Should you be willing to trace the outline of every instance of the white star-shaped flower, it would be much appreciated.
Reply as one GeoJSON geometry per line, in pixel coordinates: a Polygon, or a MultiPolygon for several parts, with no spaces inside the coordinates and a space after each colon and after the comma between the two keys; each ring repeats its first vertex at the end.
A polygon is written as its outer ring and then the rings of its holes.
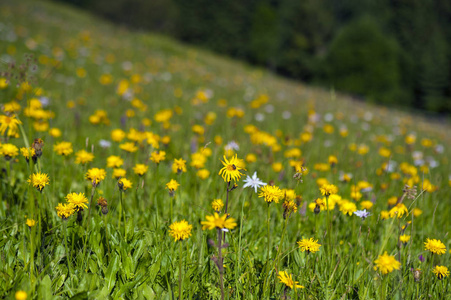
{"type": "Polygon", "coordinates": [[[257,189],[263,186],[267,185],[267,183],[262,182],[257,176],[257,172],[254,172],[253,176],[251,177],[247,175],[247,177],[248,178],[244,179],[245,185],[244,184],[243,188],[251,187],[254,188],[256,193],[257,193],[257,189]]]}
{"type": "Polygon", "coordinates": [[[369,216],[370,214],[370,213],[366,211],[366,209],[358,211],[356,211],[354,213],[355,215],[359,217],[363,220],[369,216]]]}

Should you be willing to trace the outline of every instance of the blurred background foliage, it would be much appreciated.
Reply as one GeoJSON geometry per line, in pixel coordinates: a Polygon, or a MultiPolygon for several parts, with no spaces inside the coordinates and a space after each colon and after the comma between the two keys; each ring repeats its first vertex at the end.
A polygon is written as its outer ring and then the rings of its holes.
{"type": "Polygon", "coordinates": [[[233,1],[189,0],[56,0],[69,3],[91,11],[113,21],[136,29],[153,31],[172,36],[180,40],[265,67],[282,75],[314,84],[347,92],[374,102],[388,105],[403,106],[447,114],[451,113],[451,2],[447,0],[302,0],[251,0],[233,1]]]}

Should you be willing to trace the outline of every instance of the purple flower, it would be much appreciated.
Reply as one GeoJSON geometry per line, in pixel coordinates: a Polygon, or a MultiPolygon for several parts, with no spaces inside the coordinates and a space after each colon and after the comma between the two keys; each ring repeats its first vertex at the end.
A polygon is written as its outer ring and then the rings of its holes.
{"type": "Polygon", "coordinates": [[[366,209],[358,211],[356,211],[354,213],[355,215],[359,217],[363,220],[369,216],[370,214],[370,213],[366,211],[366,209]]]}
{"type": "Polygon", "coordinates": [[[425,257],[424,259],[423,255],[419,255],[419,257],[418,257],[421,262],[424,262],[425,261],[425,257]]]}

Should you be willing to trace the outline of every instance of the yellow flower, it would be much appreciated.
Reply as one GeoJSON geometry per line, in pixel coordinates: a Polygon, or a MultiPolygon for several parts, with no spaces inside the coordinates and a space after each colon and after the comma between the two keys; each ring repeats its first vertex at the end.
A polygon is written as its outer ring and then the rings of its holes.
{"type": "Polygon", "coordinates": [[[387,203],[389,206],[393,206],[396,205],[398,201],[398,197],[394,196],[390,197],[387,201],[387,203]]]}
{"type": "MultiPolygon", "coordinates": [[[[19,112],[21,108],[20,104],[16,101],[13,100],[13,101],[8,102],[3,105],[3,111],[8,114],[11,113],[15,112],[19,112]]],[[[1,81],[2,83],[2,79],[0,77],[0,89],[2,88],[1,81]]]]}
{"type": "Polygon", "coordinates": [[[221,211],[224,206],[224,204],[222,200],[223,199],[214,199],[211,204],[212,207],[214,211],[216,211],[218,213],[221,211]]]}
{"type": "Polygon", "coordinates": [[[174,161],[172,165],[172,172],[181,174],[179,173],[185,172],[187,171],[186,166],[186,161],[182,158],[178,159],[174,159],[174,161]]]}
{"type": "Polygon", "coordinates": [[[220,171],[218,175],[221,175],[225,182],[230,182],[231,180],[236,181],[234,182],[239,181],[241,175],[245,175],[240,172],[240,170],[245,170],[239,166],[241,165],[241,164],[239,160],[236,155],[229,160],[224,155],[224,161],[221,161],[224,166],[220,171]]]}
{"type": "Polygon", "coordinates": [[[325,184],[321,187],[320,188],[321,194],[324,196],[330,196],[332,194],[336,194],[338,191],[337,187],[335,185],[331,184],[325,184]]]}
{"type": "Polygon", "coordinates": [[[38,172],[31,175],[29,179],[26,181],[29,183],[34,187],[38,189],[41,193],[45,186],[49,184],[49,178],[47,174],[38,172]]]}
{"type": "Polygon", "coordinates": [[[170,192],[172,191],[176,191],[180,185],[176,180],[172,179],[166,184],[166,190],[167,188],[170,192]]]}
{"type": "Polygon", "coordinates": [[[221,217],[216,213],[215,212],[213,216],[206,216],[207,221],[202,221],[201,224],[203,225],[202,229],[204,230],[206,229],[211,230],[216,228],[219,229],[232,229],[236,227],[237,225],[234,218],[227,218],[227,216],[229,215],[225,214],[221,217]]]}
{"type": "Polygon", "coordinates": [[[201,169],[197,171],[196,175],[200,178],[204,180],[208,178],[210,174],[210,171],[206,169],[201,169]]]}
{"type": "Polygon", "coordinates": [[[93,161],[94,157],[94,154],[91,153],[86,151],[87,150],[81,150],[75,153],[76,158],[75,161],[76,164],[86,164],[93,161]]]}
{"type": "Polygon", "coordinates": [[[172,223],[170,226],[169,233],[174,239],[174,241],[180,241],[186,239],[191,236],[192,226],[193,225],[188,224],[188,222],[184,220],[181,221],[172,223]]]}
{"type": "Polygon", "coordinates": [[[66,201],[74,206],[74,209],[77,211],[81,211],[85,208],[88,208],[86,204],[87,202],[88,204],[88,199],[86,198],[84,193],[71,193],[66,196],[66,201]]]}
{"type": "Polygon", "coordinates": [[[206,156],[204,154],[197,152],[192,154],[191,155],[191,161],[190,166],[194,167],[197,169],[204,168],[206,160],[206,156]]]}
{"type": "Polygon", "coordinates": [[[53,150],[59,155],[62,155],[66,156],[72,153],[73,152],[72,145],[70,142],[67,142],[63,141],[58,143],[53,146],[53,150]]]}
{"type": "Polygon", "coordinates": [[[111,131],[111,139],[116,142],[120,142],[125,138],[126,134],[123,130],[119,129],[115,129],[111,131]]]}
{"type": "Polygon", "coordinates": [[[383,210],[382,212],[381,210],[380,216],[382,220],[387,219],[390,217],[390,213],[387,211],[383,210]]]}
{"type": "Polygon", "coordinates": [[[257,156],[255,154],[251,153],[249,153],[249,155],[248,153],[245,159],[247,161],[245,162],[252,163],[257,161],[257,156]]]}
{"type": "Polygon", "coordinates": [[[166,110],[162,110],[156,113],[154,117],[155,121],[159,123],[165,123],[169,121],[171,119],[173,115],[173,111],[170,109],[164,109],[166,110]]]}
{"type": "Polygon", "coordinates": [[[298,282],[293,280],[291,273],[289,276],[288,273],[285,271],[280,271],[278,277],[281,283],[285,284],[286,286],[291,288],[292,289],[294,288],[292,287],[299,288],[305,288],[302,286],[297,284],[298,282]]]}
{"type": "Polygon", "coordinates": [[[350,217],[356,210],[357,212],[357,207],[356,207],[355,203],[354,203],[350,201],[344,201],[340,206],[340,210],[342,213],[346,215],[347,213],[350,217]]]}
{"type": "Polygon", "coordinates": [[[448,276],[449,276],[450,273],[447,267],[445,266],[435,266],[435,269],[434,267],[433,272],[439,280],[440,280],[448,276]]]}
{"type": "Polygon", "coordinates": [[[274,162],[276,163],[273,163],[271,167],[272,167],[273,171],[277,173],[281,171],[283,168],[283,164],[279,162],[274,162]]]}
{"type": "Polygon", "coordinates": [[[15,116],[11,116],[1,115],[0,118],[0,135],[5,136],[15,137],[19,137],[19,134],[18,125],[23,123],[21,121],[15,118],[15,116]]]}
{"type": "Polygon", "coordinates": [[[407,243],[410,239],[411,236],[409,235],[401,235],[399,238],[399,240],[403,243],[407,243]]]}
{"type": "Polygon", "coordinates": [[[92,168],[88,170],[85,176],[87,180],[89,180],[94,184],[92,185],[97,186],[101,181],[105,179],[106,173],[104,169],[94,168],[92,168]]]}
{"type": "Polygon", "coordinates": [[[148,166],[143,164],[136,164],[133,168],[135,174],[140,175],[138,176],[143,176],[147,171],[148,170],[148,166]]]}
{"type": "Polygon", "coordinates": [[[338,160],[336,156],[332,155],[331,154],[328,158],[328,163],[333,166],[337,164],[338,162],[338,160]]]}
{"type": "Polygon", "coordinates": [[[399,270],[400,268],[401,263],[394,258],[396,257],[388,255],[386,250],[384,254],[379,256],[377,260],[375,260],[376,267],[380,270],[382,274],[384,274],[391,273],[394,269],[399,270]]]}
{"type": "Polygon", "coordinates": [[[61,136],[62,134],[61,130],[57,128],[50,128],[49,131],[49,133],[52,137],[57,138],[61,136]]]}
{"type": "Polygon", "coordinates": [[[17,291],[15,294],[15,299],[18,300],[26,300],[27,298],[27,293],[25,291],[19,290],[21,291],[17,291]]]}
{"type": "Polygon", "coordinates": [[[73,204],[71,203],[63,204],[61,203],[60,202],[56,208],[58,217],[63,218],[61,219],[65,220],[71,216],[75,211],[75,208],[73,204]]]}
{"type": "Polygon", "coordinates": [[[322,244],[317,243],[318,240],[314,240],[313,238],[307,239],[303,238],[302,240],[297,242],[301,251],[302,252],[307,251],[308,254],[318,252],[321,245],[322,244]]]}
{"type": "Polygon", "coordinates": [[[166,152],[164,151],[155,151],[151,153],[150,160],[158,164],[162,161],[165,160],[166,152]]]}
{"type": "Polygon", "coordinates": [[[22,147],[21,149],[20,147],[20,151],[23,157],[25,157],[28,162],[30,158],[36,155],[35,150],[35,149],[31,147],[29,148],[22,147]]]}
{"type": "Polygon", "coordinates": [[[130,188],[132,187],[132,182],[129,180],[125,178],[120,178],[118,181],[118,186],[120,190],[125,191],[130,188]]]}
{"type": "Polygon", "coordinates": [[[284,194],[282,190],[281,191],[279,187],[275,186],[266,185],[261,188],[258,197],[264,198],[264,199],[267,203],[271,203],[273,202],[277,203],[282,199],[284,198],[284,194]]]}
{"type": "Polygon", "coordinates": [[[121,157],[113,155],[112,155],[107,158],[107,167],[110,168],[118,168],[122,166],[123,164],[123,159],[121,157]]]}
{"type": "Polygon", "coordinates": [[[362,209],[366,209],[368,210],[372,208],[373,204],[371,201],[365,200],[367,201],[364,201],[360,202],[360,205],[362,209]]]}
{"type": "Polygon", "coordinates": [[[113,178],[119,179],[119,178],[127,176],[126,175],[126,170],[121,168],[116,168],[114,169],[113,170],[113,178]]]}
{"type": "Polygon", "coordinates": [[[406,206],[402,203],[398,203],[397,205],[392,208],[389,212],[390,217],[393,218],[396,216],[398,218],[402,218],[406,213],[406,215],[408,214],[408,210],[406,206]]]}
{"type": "Polygon", "coordinates": [[[122,144],[121,145],[120,143],[119,148],[127,152],[133,153],[137,151],[138,149],[138,147],[132,142],[127,142],[122,144]]]}
{"type": "Polygon", "coordinates": [[[414,208],[413,213],[414,217],[419,217],[423,212],[422,210],[418,208],[414,208]]]}
{"type": "Polygon", "coordinates": [[[200,125],[196,125],[198,124],[192,126],[192,131],[197,134],[200,135],[204,135],[205,131],[204,127],[200,125]]]}
{"type": "Polygon", "coordinates": [[[423,244],[425,244],[425,250],[426,250],[439,255],[447,253],[446,252],[446,247],[440,240],[432,239],[427,238],[427,241],[423,244]]]}
{"type": "Polygon", "coordinates": [[[15,145],[11,144],[4,144],[0,145],[0,154],[5,157],[6,160],[9,160],[14,157],[18,155],[19,151],[19,150],[15,145]]]}
{"type": "Polygon", "coordinates": [[[34,227],[36,225],[36,221],[32,219],[28,219],[27,217],[26,225],[29,227],[34,227]]]}

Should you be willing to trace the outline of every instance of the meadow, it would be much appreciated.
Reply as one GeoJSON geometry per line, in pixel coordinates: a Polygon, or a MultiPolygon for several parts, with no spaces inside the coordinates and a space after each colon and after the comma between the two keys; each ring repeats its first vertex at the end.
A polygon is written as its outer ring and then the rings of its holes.
{"type": "Polygon", "coordinates": [[[450,123],[359,102],[346,96],[283,79],[270,73],[157,35],[126,30],[68,7],[49,2],[3,0],[0,5],[0,97],[1,101],[0,132],[1,199],[0,208],[0,298],[14,299],[449,299],[451,187],[451,127],[450,123]]]}

